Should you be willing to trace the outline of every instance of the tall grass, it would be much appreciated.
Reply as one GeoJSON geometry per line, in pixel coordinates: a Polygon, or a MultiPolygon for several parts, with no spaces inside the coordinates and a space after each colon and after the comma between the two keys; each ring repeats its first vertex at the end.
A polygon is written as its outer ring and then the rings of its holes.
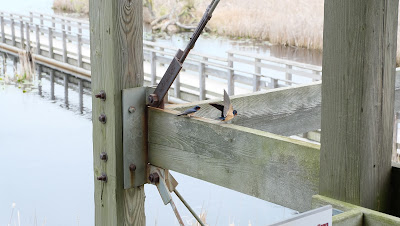
{"type": "Polygon", "coordinates": [[[70,12],[74,12],[88,14],[89,12],[89,0],[54,0],[53,3],[53,9],[63,11],[70,12]]]}

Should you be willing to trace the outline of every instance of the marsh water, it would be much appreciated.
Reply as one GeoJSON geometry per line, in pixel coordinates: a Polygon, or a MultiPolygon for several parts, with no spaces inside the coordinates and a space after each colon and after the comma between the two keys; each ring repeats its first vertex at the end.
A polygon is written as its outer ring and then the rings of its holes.
{"type": "MultiPolygon", "coordinates": [[[[50,82],[44,78],[40,81],[32,81],[30,88],[23,92],[24,88],[13,82],[13,65],[8,59],[6,67],[6,74],[9,79],[5,83],[5,75],[0,73],[0,135],[0,155],[3,161],[0,165],[1,178],[0,183],[0,225],[94,225],[94,185],[92,144],[91,99],[90,91],[86,90],[84,96],[84,113],[80,113],[78,107],[78,94],[74,87],[70,87],[69,106],[65,105],[63,99],[64,88],[60,85],[55,86],[55,101],[50,98],[50,82]]],[[[179,183],[178,190],[198,213],[205,212],[208,225],[266,225],[286,218],[296,213],[295,211],[218,186],[173,172],[179,183]]],[[[233,49],[295,60],[306,63],[320,65],[322,61],[321,52],[278,46],[273,46],[267,43],[247,40],[232,40],[224,38],[206,36],[200,39],[195,48],[196,51],[218,56],[224,56],[226,50],[233,49]]],[[[164,206],[156,188],[150,185],[145,185],[146,199],[145,208],[147,225],[178,225],[170,206],[164,206]]],[[[37,11],[52,14],[52,0],[0,0],[0,10],[26,14],[30,11],[37,11]]],[[[183,48],[187,35],[177,35],[158,38],[145,35],[145,38],[158,42],[183,48]]],[[[173,196],[178,209],[187,225],[192,225],[195,221],[176,196],[173,196]]]]}

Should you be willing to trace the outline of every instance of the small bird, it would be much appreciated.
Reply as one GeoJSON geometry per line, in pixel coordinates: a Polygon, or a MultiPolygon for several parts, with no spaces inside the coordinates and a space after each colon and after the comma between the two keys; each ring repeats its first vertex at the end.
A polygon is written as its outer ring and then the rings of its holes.
{"type": "Polygon", "coordinates": [[[176,116],[186,116],[190,117],[194,115],[200,108],[200,106],[195,106],[195,107],[188,109],[181,113],[176,116]]]}
{"type": "Polygon", "coordinates": [[[234,108],[233,107],[230,101],[230,99],[228,95],[224,89],[224,105],[214,103],[210,103],[210,105],[216,108],[221,111],[221,115],[218,119],[222,121],[228,121],[232,119],[237,115],[237,111],[232,109],[234,108]]]}

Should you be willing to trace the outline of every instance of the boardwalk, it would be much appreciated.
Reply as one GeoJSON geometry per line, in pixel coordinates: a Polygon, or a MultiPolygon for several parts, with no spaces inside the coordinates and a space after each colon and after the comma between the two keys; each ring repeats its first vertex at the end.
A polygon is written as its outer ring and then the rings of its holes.
{"type": "MultiPolygon", "coordinates": [[[[173,86],[169,96],[188,101],[201,100],[222,97],[222,89],[227,89],[230,95],[241,94],[268,89],[289,86],[295,84],[321,80],[321,67],[259,55],[252,55],[241,52],[228,51],[225,58],[218,57],[192,52],[183,66],[183,70],[173,86]]],[[[44,63],[52,66],[57,65],[54,69],[61,68],[69,70],[71,74],[79,75],[90,78],[90,48],[89,25],[87,21],[32,12],[28,15],[11,14],[6,12],[0,12],[1,40],[4,45],[0,45],[3,52],[11,52],[10,47],[29,50],[33,52],[39,64],[44,63]]],[[[177,50],[176,48],[158,44],[154,42],[144,41],[144,68],[146,85],[155,85],[160,79],[177,50]]]]}

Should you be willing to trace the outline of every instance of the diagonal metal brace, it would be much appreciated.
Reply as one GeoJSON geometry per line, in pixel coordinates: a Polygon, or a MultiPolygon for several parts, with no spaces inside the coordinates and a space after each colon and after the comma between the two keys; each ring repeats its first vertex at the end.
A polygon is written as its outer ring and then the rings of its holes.
{"type": "Polygon", "coordinates": [[[174,192],[177,196],[197,220],[201,226],[206,226],[197,215],[195,212],[183,198],[176,188],[178,183],[174,178],[169,172],[169,170],[163,169],[149,164],[149,183],[155,184],[165,205],[170,204],[180,224],[180,225],[184,225],[182,220],[170,194],[170,193],[174,192]]]}

